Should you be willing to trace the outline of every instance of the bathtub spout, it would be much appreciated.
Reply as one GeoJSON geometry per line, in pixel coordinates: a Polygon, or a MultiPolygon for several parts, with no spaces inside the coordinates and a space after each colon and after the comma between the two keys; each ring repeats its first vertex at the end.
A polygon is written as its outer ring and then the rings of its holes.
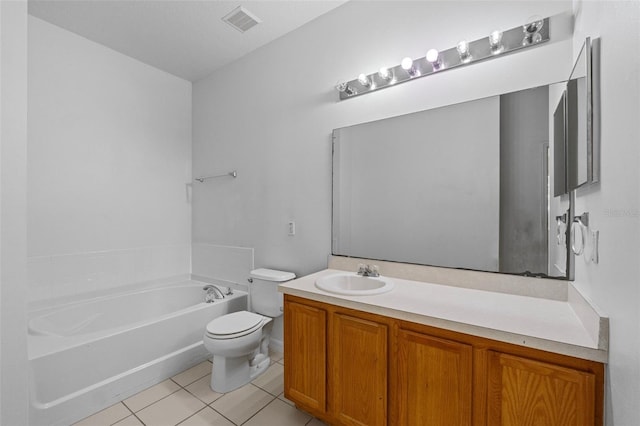
{"type": "Polygon", "coordinates": [[[207,285],[202,288],[207,292],[204,300],[208,303],[210,303],[214,301],[214,299],[221,299],[225,298],[225,296],[221,290],[217,287],[213,285],[207,285]]]}

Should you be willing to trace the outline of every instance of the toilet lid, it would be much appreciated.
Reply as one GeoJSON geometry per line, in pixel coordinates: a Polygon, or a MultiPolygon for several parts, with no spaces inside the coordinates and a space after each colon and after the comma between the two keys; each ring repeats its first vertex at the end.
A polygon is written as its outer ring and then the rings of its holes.
{"type": "Polygon", "coordinates": [[[252,331],[260,326],[264,320],[263,316],[247,311],[240,311],[224,315],[213,320],[208,323],[206,329],[207,333],[211,335],[222,336],[234,335],[248,331],[252,331]]]}

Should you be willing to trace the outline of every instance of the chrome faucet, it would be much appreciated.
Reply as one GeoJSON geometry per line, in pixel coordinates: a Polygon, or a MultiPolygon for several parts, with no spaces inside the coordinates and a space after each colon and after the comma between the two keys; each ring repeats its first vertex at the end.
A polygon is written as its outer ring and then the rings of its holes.
{"type": "Polygon", "coordinates": [[[214,299],[221,299],[225,298],[225,296],[221,290],[217,287],[213,285],[206,285],[202,288],[207,292],[205,298],[205,302],[210,303],[214,301],[214,299]]]}
{"type": "Polygon", "coordinates": [[[358,270],[357,274],[364,277],[376,277],[380,276],[377,265],[371,265],[359,264],[358,270]]]}

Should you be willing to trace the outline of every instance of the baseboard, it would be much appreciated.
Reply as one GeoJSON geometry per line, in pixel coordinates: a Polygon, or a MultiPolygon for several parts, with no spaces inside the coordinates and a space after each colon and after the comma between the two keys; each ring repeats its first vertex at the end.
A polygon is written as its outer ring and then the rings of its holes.
{"type": "Polygon", "coordinates": [[[283,341],[281,340],[271,338],[269,344],[269,349],[274,352],[283,353],[284,353],[284,350],[283,341]]]}

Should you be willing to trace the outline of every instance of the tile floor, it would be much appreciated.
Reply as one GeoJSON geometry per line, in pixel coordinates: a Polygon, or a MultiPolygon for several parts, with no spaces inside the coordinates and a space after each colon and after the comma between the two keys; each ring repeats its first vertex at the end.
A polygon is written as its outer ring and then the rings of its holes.
{"type": "Polygon", "coordinates": [[[266,372],[249,384],[226,394],[220,394],[210,390],[211,362],[205,361],[135,395],[78,422],[74,426],[101,426],[105,425],[130,426],[146,425],[151,426],[232,426],[236,425],[257,426],[320,426],[325,424],[294,407],[293,403],[284,398],[283,392],[284,370],[282,354],[271,354],[272,363],[266,372]]]}

